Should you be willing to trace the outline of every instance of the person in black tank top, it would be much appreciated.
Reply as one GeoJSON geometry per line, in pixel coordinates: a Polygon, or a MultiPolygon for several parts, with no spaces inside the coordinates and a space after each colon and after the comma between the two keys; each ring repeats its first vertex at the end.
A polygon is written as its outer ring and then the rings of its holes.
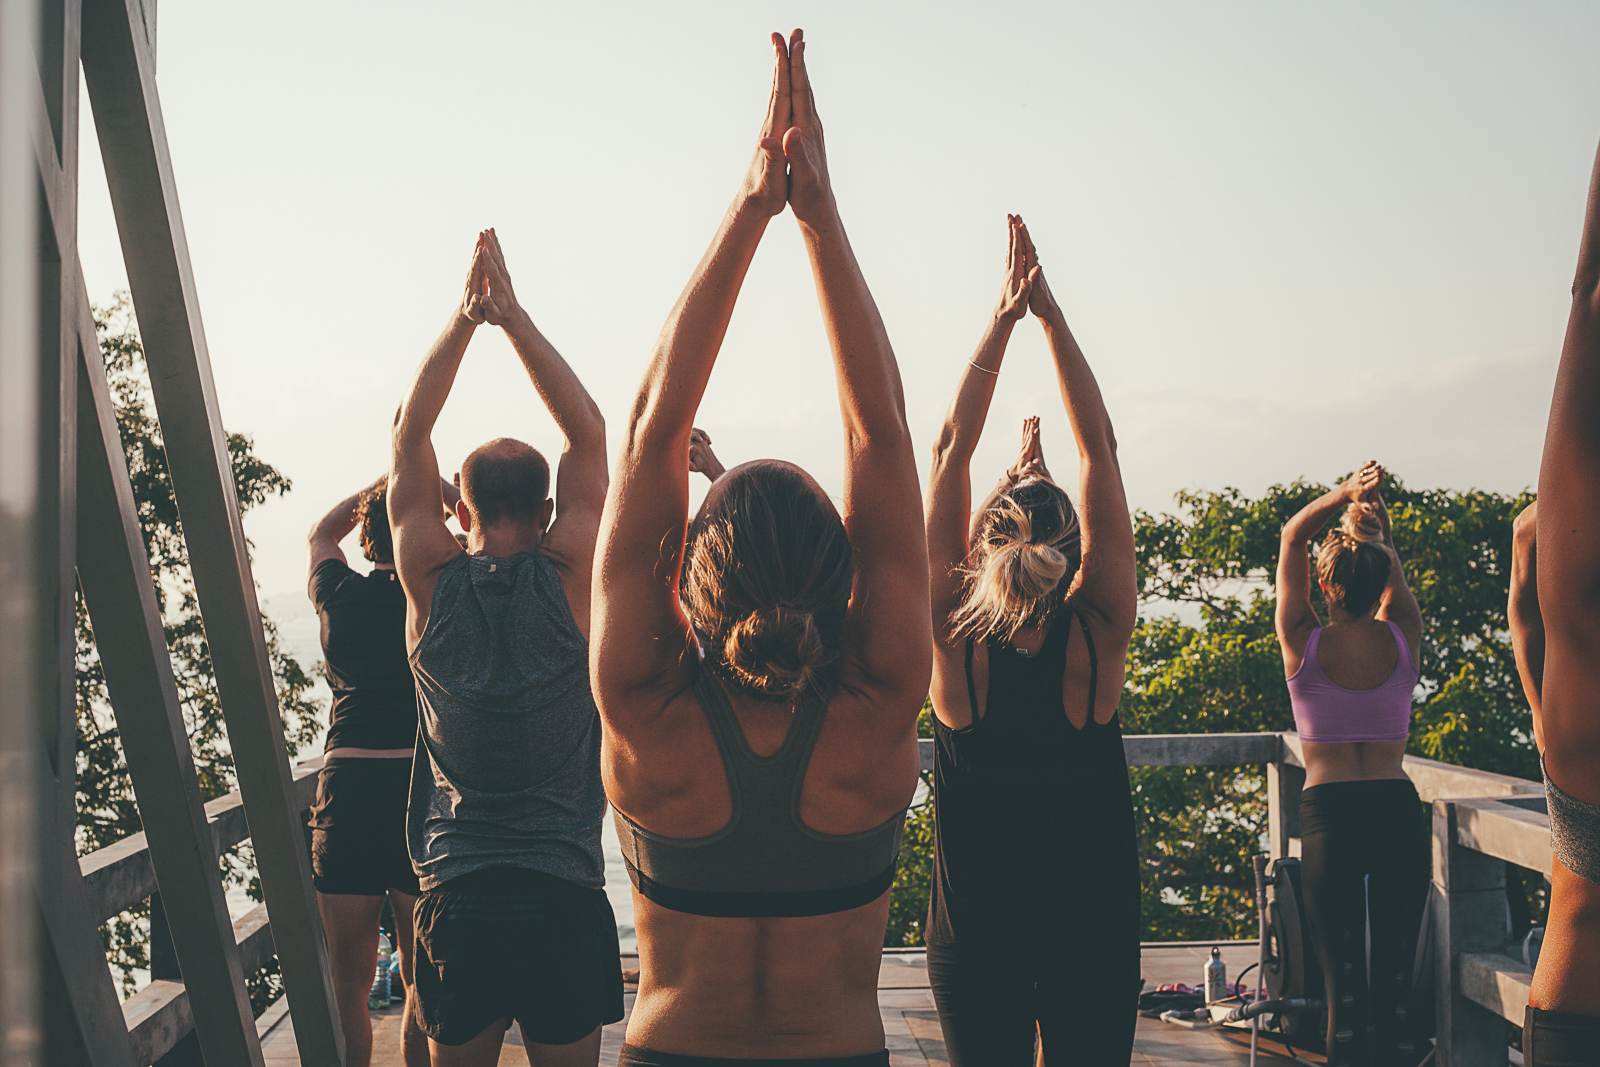
{"type": "MultiPolygon", "coordinates": [[[[406,990],[411,989],[413,916],[420,883],[408,856],[405,833],[407,802],[418,723],[416,690],[405,644],[406,600],[395,570],[392,538],[386,514],[387,474],[333,507],[310,531],[308,593],[318,613],[326,677],[334,697],[310,822],[313,872],[350,1067],[364,1067],[370,1060],[372,1037],[367,1005],[377,955],[380,917],[387,897],[395,918],[395,941],[406,990]],[[348,565],[339,542],[359,527],[362,552],[375,568],[363,576],[348,565]]],[[[427,1045],[408,1003],[401,1040],[407,1064],[422,1065],[428,1062],[427,1045]]],[[[454,499],[455,487],[443,485],[444,498],[454,499]]]]}
{"type": "Polygon", "coordinates": [[[1092,373],[1052,298],[1022,219],[1011,216],[1008,267],[1002,299],[952,403],[931,470],[927,524],[935,647],[934,671],[936,836],[927,943],[930,978],[952,1067],[1033,1063],[1037,1037],[1047,1061],[1125,1066],[1131,1057],[1139,979],[1140,893],[1133,806],[1116,708],[1136,609],[1132,535],[1110,423],[1092,373]],[[1045,468],[1037,418],[1025,420],[1021,456],[969,522],[970,465],[1012,327],[1030,309],[1041,319],[1052,351],[1081,461],[1082,518],[1045,468]]]}

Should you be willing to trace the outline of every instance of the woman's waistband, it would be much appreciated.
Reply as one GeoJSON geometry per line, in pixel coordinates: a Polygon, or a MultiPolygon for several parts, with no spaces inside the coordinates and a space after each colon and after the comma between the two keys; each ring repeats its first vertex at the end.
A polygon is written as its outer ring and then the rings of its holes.
{"type": "Polygon", "coordinates": [[[1384,827],[1395,829],[1415,827],[1422,814],[1420,798],[1413,783],[1407,778],[1367,779],[1325,783],[1303,789],[1301,794],[1300,817],[1302,835],[1324,832],[1336,827],[1344,828],[1359,827],[1375,830],[1384,827]]]}

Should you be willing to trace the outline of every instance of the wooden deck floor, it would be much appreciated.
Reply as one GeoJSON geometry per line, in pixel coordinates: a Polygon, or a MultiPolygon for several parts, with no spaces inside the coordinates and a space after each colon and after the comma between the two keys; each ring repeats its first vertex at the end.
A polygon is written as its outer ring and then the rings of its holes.
{"type": "MultiPolygon", "coordinates": [[[[891,951],[886,953],[879,980],[879,1001],[892,1067],[946,1067],[948,1063],[928,983],[924,958],[919,951],[891,951]]],[[[1133,1067],[1247,1066],[1249,1036],[1230,1032],[1184,1030],[1154,1020],[1140,1019],[1132,1061],[1133,1067]]],[[[1146,946],[1142,966],[1147,989],[1166,982],[1197,983],[1209,953],[1209,946],[1146,946]]],[[[267,1067],[298,1067],[299,1061],[285,1002],[281,1000],[258,1021],[267,1067]]],[[[374,1013],[374,1067],[402,1067],[399,1051],[399,1008],[374,1013]]],[[[1323,1057],[1301,1052],[1297,1062],[1276,1042],[1263,1040],[1258,1062],[1266,1066],[1298,1063],[1323,1064],[1323,1057]]],[[[1257,958],[1254,945],[1234,945],[1222,948],[1230,976],[1236,975],[1257,958]]],[[[605,1029],[600,1064],[614,1067],[627,1020],[605,1029]]],[[[514,1025],[501,1052],[500,1067],[524,1067],[528,1062],[514,1025]]],[[[638,966],[635,960],[625,959],[624,967],[638,966]]],[[[634,995],[629,991],[625,1001],[630,1009],[634,995]]]]}

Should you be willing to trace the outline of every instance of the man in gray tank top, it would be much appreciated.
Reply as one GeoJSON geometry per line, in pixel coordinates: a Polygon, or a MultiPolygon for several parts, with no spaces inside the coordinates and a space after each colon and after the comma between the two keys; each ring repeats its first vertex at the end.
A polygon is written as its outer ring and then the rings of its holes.
{"type": "Polygon", "coordinates": [[[395,422],[388,498],[397,569],[407,600],[407,647],[417,686],[420,725],[407,814],[407,846],[423,892],[416,907],[415,1000],[434,1066],[495,1064],[511,1018],[519,1021],[532,1063],[592,1067],[598,1060],[600,1027],[624,1014],[615,920],[605,896],[599,832],[606,803],[599,775],[600,724],[588,677],[589,587],[595,541],[608,483],[603,419],[578,378],[517,303],[493,230],[481,233],[461,305],[417,372],[395,422]],[[505,437],[479,447],[463,462],[457,517],[468,538],[465,553],[445,525],[438,468],[430,437],[474,330],[482,321],[502,327],[565,438],[554,501],[548,498],[549,466],[537,450],[505,437]]]}

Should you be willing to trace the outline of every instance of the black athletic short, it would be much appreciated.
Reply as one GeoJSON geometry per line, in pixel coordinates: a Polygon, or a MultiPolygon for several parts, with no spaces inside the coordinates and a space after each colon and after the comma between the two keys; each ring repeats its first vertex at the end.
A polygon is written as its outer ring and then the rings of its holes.
{"type": "Polygon", "coordinates": [[[406,842],[406,812],[412,769],[410,758],[335,758],[327,760],[319,773],[316,799],[311,811],[312,857],[315,889],[322,894],[380,896],[392,889],[415,896],[420,893],[418,879],[411,865],[406,842]]]}
{"type": "Polygon", "coordinates": [[[624,1016],[620,953],[614,913],[603,890],[585,888],[539,871],[492,867],[461,876],[423,893],[415,912],[416,933],[414,971],[421,1029],[439,1045],[463,1045],[500,1020],[517,1019],[526,1042],[553,1045],[571,1044],[624,1016]]]}

